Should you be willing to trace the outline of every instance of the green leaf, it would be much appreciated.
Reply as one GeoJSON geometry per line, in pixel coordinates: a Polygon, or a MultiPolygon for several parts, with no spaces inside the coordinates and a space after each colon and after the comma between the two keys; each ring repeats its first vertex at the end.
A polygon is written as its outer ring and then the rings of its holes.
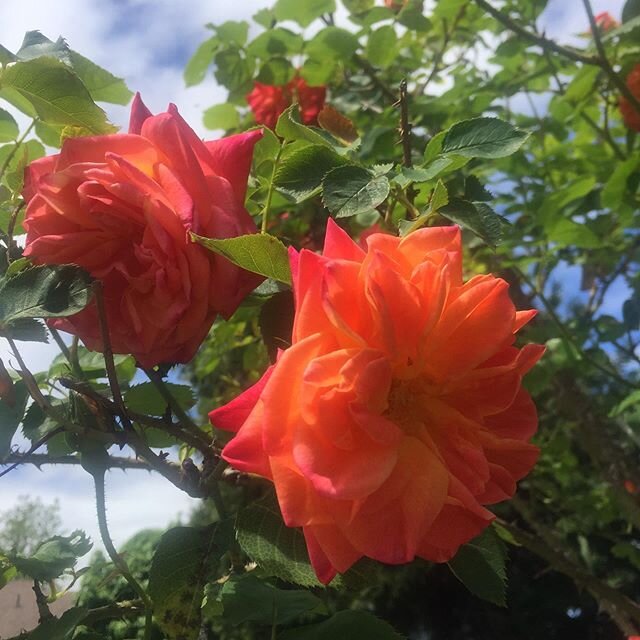
{"type": "Polygon", "coordinates": [[[215,31],[221,41],[227,44],[234,44],[240,46],[246,45],[249,29],[249,24],[245,21],[235,21],[231,20],[215,26],[215,31]]]}
{"type": "Polygon", "coordinates": [[[0,400],[0,461],[4,460],[10,453],[12,440],[24,416],[27,402],[29,395],[23,380],[18,380],[13,386],[13,392],[14,396],[12,404],[4,400],[0,400]]]}
{"type": "Polygon", "coordinates": [[[14,566],[5,555],[0,554],[0,589],[4,588],[7,584],[17,576],[17,571],[14,566]]]}
{"type": "Polygon", "coordinates": [[[208,249],[223,256],[236,265],[246,270],[290,285],[291,281],[291,274],[287,249],[279,239],[268,234],[251,234],[225,239],[213,239],[202,237],[192,233],[192,239],[208,249]]]}
{"type": "Polygon", "coordinates": [[[37,266],[22,270],[16,275],[3,281],[0,285],[0,325],[7,325],[20,318],[40,318],[63,317],[76,313],[84,308],[91,300],[91,278],[85,271],[73,265],[60,265],[58,266],[37,266]]]}
{"type": "Polygon", "coordinates": [[[506,571],[505,567],[507,555],[506,549],[502,541],[491,528],[487,528],[482,534],[467,544],[462,546],[456,555],[448,564],[454,574],[473,594],[498,606],[506,606],[506,571]]]}
{"type": "MultiPolygon", "coordinates": [[[[167,404],[152,382],[146,382],[130,387],[124,394],[125,405],[135,413],[161,416],[166,412],[167,404]]],[[[195,403],[195,399],[192,388],[189,386],[170,383],[164,383],[168,390],[181,407],[185,410],[189,410],[195,403]]]]}
{"type": "Polygon", "coordinates": [[[451,198],[448,204],[439,209],[439,213],[448,219],[465,228],[467,228],[484,240],[488,245],[494,247],[499,243],[502,238],[503,228],[503,220],[489,207],[483,203],[474,203],[458,198],[451,198]]]}
{"type": "Polygon", "coordinates": [[[92,543],[83,531],[77,530],[68,536],[55,536],[43,542],[30,557],[14,556],[8,555],[19,572],[37,580],[45,582],[58,578],[67,570],[75,567],[78,558],[87,554],[92,547],[92,543]]]}
{"type": "Polygon", "coordinates": [[[124,80],[116,76],[75,51],[70,51],[70,62],[73,69],[84,85],[89,92],[93,100],[122,105],[127,105],[134,94],[128,88],[124,80]]]}
{"type": "Polygon", "coordinates": [[[353,216],[374,209],[386,199],[389,193],[390,187],[388,179],[384,176],[377,176],[369,170],[355,166],[336,167],[326,175],[322,183],[323,201],[328,210],[338,218],[353,216]]]}
{"type": "Polygon", "coordinates": [[[228,103],[224,103],[207,108],[203,115],[203,124],[209,129],[220,129],[224,131],[238,127],[240,122],[239,114],[234,106],[228,103]]]}
{"type": "Polygon", "coordinates": [[[367,47],[367,57],[370,63],[376,66],[384,68],[388,67],[396,58],[397,54],[396,43],[397,45],[397,36],[394,28],[390,25],[384,25],[371,33],[368,40],[367,47]]]}
{"type": "Polygon", "coordinates": [[[331,58],[344,60],[348,60],[357,51],[359,44],[356,36],[352,33],[344,29],[333,26],[328,26],[319,31],[315,37],[306,45],[306,52],[309,56],[322,59],[331,58]]]}
{"type": "Polygon", "coordinates": [[[304,140],[313,144],[317,144],[329,147],[333,147],[328,138],[314,128],[308,127],[300,123],[298,105],[294,104],[287,108],[280,116],[276,125],[276,134],[286,141],[304,140]]]}
{"type": "Polygon", "coordinates": [[[48,57],[42,57],[23,62],[18,62],[3,69],[0,75],[0,88],[14,93],[30,103],[39,117],[47,123],[69,125],[82,127],[96,134],[112,133],[115,129],[108,123],[105,112],[93,102],[90,94],[78,76],[62,62],[48,57]]]}
{"type": "Polygon", "coordinates": [[[477,177],[473,175],[470,175],[465,178],[465,189],[464,198],[471,201],[482,202],[491,201],[494,197],[480,182],[477,177]]]}
{"type": "Polygon", "coordinates": [[[602,240],[586,223],[579,223],[569,219],[561,219],[546,228],[547,237],[551,241],[556,243],[560,247],[566,247],[573,246],[586,249],[591,248],[597,248],[602,246],[602,240]]]}
{"type": "Polygon", "coordinates": [[[331,170],[338,166],[344,165],[347,161],[327,147],[319,145],[309,145],[298,149],[289,155],[281,162],[274,179],[274,185],[280,190],[293,197],[296,202],[300,202],[312,196],[320,189],[324,176],[331,170]]]}
{"type": "Polygon", "coordinates": [[[640,154],[636,153],[625,160],[616,164],[612,173],[605,183],[601,192],[601,202],[602,206],[612,209],[616,209],[622,204],[625,194],[628,189],[629,178],[640,166],[640,154]]]}
{"type": "Polygon", "coordinates": [[[260,569],[268,575],[275,576],[285,581],[307,587],[322,587],[311,567],[304,537],[300,529],[287,527],[284,523],[274,494],[269,494],[239,512],[236,523],[236,532],[238,543],[251,559],[255,561],[260,569]]]}
{"type": "Polygon", "coordinates": [[[610,413],[610,417],[615,417],[623,413],[630,408],[636,406],[640,401],[640,390],[637,390],[630,393],[623,401],[618,404],[612,409],[610,413]]]}
{"type": "Polygon", "coordinates": [[[529,136],[528,132],[518,129],[509,123],[496,118],[479,117],[454,124],[446,133],[442,141],[441,153],[454,153],[465,157],[496,158],[504,157],[512,154],[518,150],[529,136]]]}
{"type": "Polygon", "coordinates": [[[292,54],[300,53],[304,45],[304,41],[301,36],[287,29],[279,27],[268,30],[258,36],[248,45],[247,50],[253,56],[263,59],[268,59],[274,56],[286,56],[292,54]]]}
{"type": "Polygon", "coordinates": [[[201,623],[201,607],[204,589],[211,567],[226,551],[228,534],[224,526],[217,524],[206,527],[175,527],[163,534],[153,557],[149,574],[148,593],[154,604],[154,617],[169,640],[195,640],[198,636],[201,623]]]}
{"type": "Polygon", "coordinates": [[[373,614],[363,611],[353,610],[339,611],[330,618],[322,622],[288,630],[278,634],[278,640],[340,640],[344,639],[355,640],[400,640],[404,638],[386,622],[377,618],[373,614]]]}
{"type": "Polygon", "coordinates": [[[442,181],[438,180],[434,189],[429,205],[430,210],[435,212],[439,210],[448,204],[449,200],[448,190],[442,181]]]}
{"type": "MultiPolygon", "coordinates": [[[[305,540],[301,529],[288,527],[284,524],[275,494],[271,492],[239,512],[236,522],[236,535],[238,542],[247,555],[256,562],[262,572],[268,575],[277,577],[285,581],[307,587],[325,587],[318,580],[310,564],[305,540]]],[[[375,582],[378,576],[378,563],[364,557],[344,574],[336,576],[331,583],[331,587],[359,590],[375,582]]]]}
{"type": "Polygon", "coordinates": [[[242,576],[233,576],[223,585],[220,596],[224,609],[224,619],[235,626],[251,622],[267,625],[276,624],[286,624],[306,613],[323,606],[322,601],[310,592],[301,590],[285,590],[279,589],[259,579],[254,575],[250,574],[242,576]]]}
{"type": "Polygon", "coordinates": [[[220,41],[216,36],[212,36],[199,45],[199,46],[187,63],[183,75],[187,87],[199,84],[204,80],[207,70],[213,62],[214,57],[220,45],[220,41]]]}
{"type": "Polygon", "coordinates": [[[254,68],[253,60],[249,61],[245,55],[241,50],[234,48],[229,48],[218,51],[214,56],[215,70],[214,74],[217,81],[231,91],[237,90],[243,87],[249,88],[252,79],[254,68]]]}
{"type": "Polygon", "coordinates": [[[398,14],[397,20],[401,24],[409,29],[420,32],[426,32],[430,30],[432,25],[429,19],[425,17],[421,9],[408,5],[398,14]]]}
{"type": "Polygon", "coordinates": [[[45,620],[35,629],[26,635],[23,640],[69,640],[72,636],[72,634],[88,615],[88,609],[83,607],[75,607],[62,614],[61,618],[53,617],[45,620]]]}
{"type": "Polygon", "coordinates": [[[16,139],[19,134],[19,128],[15,120],[11,114],[5,110],[0,109],[0,142],[8,142],[16,139]]]}
{"type": "Polygon", "coordinates": [[[335,0],[304,0],[303,2],[299,0],[277,0],[273,10],[275,16],[278,21],[292,20],[304,27],[308,26],[315,19],[325,14],[334,12],[336,8],[335,0]]]}
{"type": "Polygon", "coordinates": [[[43,56],[49,56],[66,63],[69,63],[69,48],[65,40],[61,36],[54,42],[45,36],[40,31],[34,30],[26,32],[21,47],[15,56],[20,60],[29,60],[43,56]]]}
{"type": "Polygon", "coordinates": [[[577,103],[591,95],[598,76],[601,72],[600,67],[589,65],[584,65],[574,76],[572,80],[568,85],[564,97],[571,103],[577,103]]]}
{"type": "Polygon", "coordinates": [[[296,70],[288,59],[281,57],[273,57],[262,65],[256,79],[258,82],[269,85],[279,86],[286,85],[294,77],[296,70]]]}
{"type": "Polygon", "coordinates": [[[46,329],[43,323],[37,319],[29,318],[23,318],[12,321],[5,329],[3,333],[7,336],[15,340],[35,342],[48,343],[48,337],[46,329]]]}

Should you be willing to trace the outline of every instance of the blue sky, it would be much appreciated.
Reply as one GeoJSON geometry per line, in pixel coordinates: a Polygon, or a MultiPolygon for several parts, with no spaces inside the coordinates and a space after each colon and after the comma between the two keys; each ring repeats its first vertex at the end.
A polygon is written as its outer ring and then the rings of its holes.
{"type": "MultiPolygon", "coordinates": [[[[203,109],[225,100],[225,93],[210,76],[201,86],[186,89],[182,79],[182,69],[193,51],[209,32],[204,27],[205,23],[247,19],[259,9],[274,4],[274,0],[92,0],[0,0],[0,43],[12,51],[18,49],[25,31],[37,29],[52,39],[62,34],[73,48],[126,80],[131,89],[140,92],[153,112],[163,111],[169,102],[175,102],[189,123],[204,137],[212,136],[201,124],[203,109]]],[[[120,544],[138,530],[148,527],[163,527],[187,514],[196,502],[163,480],[145,472],[111,471],[107,481],[107,496],[111,528],[116,544],[120,544]]],[[[46,467],[41,471],[33,467],[23,467],[0,479],[0,510],[9,509],[23,493],[38,496],[47,503],[59,497],[65,529],[84,528],[97,543],[92,481],[81,469],[64,467],[46,467]]],[[[587,30],[582,3],[577,0],[551,0],[539,23],[547,35],[565,43],[579,44],[578,34],[587,30]]],[[[35,371],[44,368],[57,352],[53,347],[24,342],[24,356],[35,371]]],[[[596,12],[607,10],[619,19],[623,0],[591,0],[596,12]]],[[[122,127],[127,125],[129,108],[105,105],[111,120],[122,127]]],[[[579,280],[569,268],[564,282],[568,297],[578,294],[579,280]]],[[[608,303],[610,313],[618,308],[625,296],[625,291],[614,291],[608,303]]],[[[0,356],[7,360],[5,343],[0,339],[0,356]]]]}

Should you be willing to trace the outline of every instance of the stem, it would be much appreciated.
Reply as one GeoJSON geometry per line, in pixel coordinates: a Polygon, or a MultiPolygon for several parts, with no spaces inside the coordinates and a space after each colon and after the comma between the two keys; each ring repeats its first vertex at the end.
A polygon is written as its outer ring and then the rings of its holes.
{"type": "Polygon", "coordinates": [[[41,624],[47,620],[53,618],[53,615],[49,609],[46,596],[43,593],[37,580],[34,580],[33,586],[32,588],[35,594],[39,618],[39,624],[41,624]]]}
{"type": "Polygon", "coordinates": [[[74,375],[78,378],[83,379],[85,378],[83,370],[80,367],[77,358],[74,359],[71,352],[62,338],[58,330],[52,327],[48,327],[49,330],[54,340],[65,357],[71,368],[74,375]]]}
{"type": "Polygon", "coordinates": [[[5,336],[13,354],[19,363],[20,369],[20,374],[25,383],[30,394],[36,403],[45,413],[54,414],[56,413],[51,405],[41,392],[37,382],[27,367],[25,362],[20,353],[14,340],[10,336],[5,336]]]}
{"type": "MultiPolygon", "coordinates": [[[[79,456],[75,455],[65,455],[56,457],[52,457],[47,454],[41,454],[25,452],[9,454],[7,458],[0,462],[0,466],[11,464],[20,465],[27,464],[31,464],[38,467],[45,465],[63,465],[70,466],[81,465],[81,460],[79,456]]],[[[152,467],[144,461],[133,458],[110,456],[108,461],[105,466],[110,469],[118,469],[125,470],[132,469],[136,470],[153,471],[152,467]]]]}
{"type": "Polygon", "coordinates": [[[633,602],[623,594],[598,579],[560,553],[556,551],[539,538],[501,519],[495,521],[508,530],[517,542],[543,559],[555,570],[571,578],[578,587],[584,587],[608,613],[618,627],[627,635],[634,635],[638,633],[640,628],[640,606],[633,602]]]}
{"type": "MultiPolygon", "coordinates": [[[[37,441],[36,441],[24,455],[29,457],[52,438],[65,430],[63,426],[58,426],[45,434],[37,441]]],[[[8,474],[20,465],[22,461],[17,461],[6,469],[0,472],[0,478],[8,474]]]]}
{"type": "Polygon", "coordinates": [[[633,389],[637,389],[636,385],[630,382],[621,376],[616,372],[602,365],[588,356],[575,341],[570,332],[556,313],[551,304],[544,294],[540,291],[523,271],[514,266],[514,270],[519,276],[531,289],[535,296],[539,298],[548,314],[560,331],[564,339],[572,348],[575,352],[575,355],[608,376],[627,387],[633,389]]]}
{"type": "Polygon", "coordinates": [[[103,346],[103,352],[110,388],[115,403],[119,410],[121,419],[125,430],[134,431],[125,406],[119,385],[110,339],[106,310],[104,300],[102,284],[100,281],[94,281],[93,286],[103,346]]]}
{"type": "Polygon", "coordinates": [[[592,65],[601,66],[601,60],[594,56],[588,56],[572,49],[566,48],[543,36],[530,32],[508,16],[496,9],[486,0],[475,0],[476,4],[489,14],[495,19],[509,29],[517,34],[547,50],[551,50],[564,56],[574,61],[592,65]]]}
{"type": "Polygon", "coordinates": [[[365,59],[354,53],[353,59],[360,68],[366,73],[373,83],[383,94],[388,99],[394,103],[397,101],[397,96],[377,75],[376,69],[365,59]]]}
{"type": "Polygon", "coordinates": [[[281,144],[275,159],[267,195],[267,199],[262,214],[261,233],[264,234],[267,232],[268,222],[274,190],[274,183],[276,174],[285,144],[283,140],[281,144]]]}
{"type": "Polygon", "coordinates": [[[38,119],[34,119],[16,142],[14,146],[0,167],[0,181],[2,178],[7,168],[22,144],[34,127],[38,119]]]}
{"type": "Polygon", "coordinates": [[[102,541],[109,556],[113,563],[136,593],[138,594],[144,605],[146,610],[145,623],[145,640],[150,640],[152,629],[151,623],[152,619],[153,605],[148,595],[144,589],[131,573],[130,569],[124,559],[117,553],[108,529],[106,514],[105,483],[105,471],[103,469],[92,474],[94,480],[96,499],[96,505],[99,528],[102,541]]]}
{"type": "Polygon", "coordinates": [[[592,8],[589,0],[582,0],[590,25],[596,49],[600,59],[599,65],[608,76],[616,87],[633,106],[640,115],[640,102],[627,86],[625,82],[613,68],[607,57],[600,35],[600,30],[596,23],[592,8]]]}

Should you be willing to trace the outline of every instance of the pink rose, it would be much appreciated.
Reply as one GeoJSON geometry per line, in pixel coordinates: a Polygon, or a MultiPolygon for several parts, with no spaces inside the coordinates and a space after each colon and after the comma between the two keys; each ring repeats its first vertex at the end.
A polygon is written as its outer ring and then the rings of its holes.
{"type": "MultiPolygon", "coordinates": [[[[204,143],[181,117],[173,104],[167,112],[153,116],[137,94],[132,105],[129,133],[70,139],[66,139],[59,154],[34,161],[27,169],[24,192],[28,204],[25,223],[27,234],[25,255],[38,264],[76,263],[102,282],[113,349],[115,353],[131,353],[143,366],[190,361],[218,314],[228,318],[260,279],[191,241],[189,232],[213,238],[225,238],[256,232],[255,224],[243,205],[254,146],[263,132],[254,131],[204,143]]],[[[75,316],[50,321],[51,325],[79,336],[90,350],[103,350],[95,302],[75,316]]]]}

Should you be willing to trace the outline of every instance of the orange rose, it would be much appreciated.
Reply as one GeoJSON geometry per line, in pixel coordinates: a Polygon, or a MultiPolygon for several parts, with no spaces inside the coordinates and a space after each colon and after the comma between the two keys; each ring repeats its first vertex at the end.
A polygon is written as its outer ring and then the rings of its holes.
{"type": "Polygon", "coordinates": [[[239,470],[258,474],[273,481],[286,525],[303,529],[313,567],[324,584],[365,556],[390,564],[406,563],[417,556],[438,562],[449,560],[461,545],[479,534],[495,517],[484,506],[512,497],[518,480],[531,471],[539,450],[528,442],[537,427],[537,413],[529,395],[521,386],[522,377],[542,355],[544,348],[533,344],[520,349],[513,345],[515,333],[535,315],[535,310],[516,312],[505,281],[487,274],[463,282],[460,234],[458,227],[420,229],[402,239],[386,234],[370,235],[365,253],[333,221],[329,220],[323,256],[305,250],[291,253],[296,311],[291,345],[253,388],[209,415],[214,426],[238,432],[225,448],[222,456],[239,470]]]}
{"type": "MultiPolygon", "coordinates": [[[[636,108],[622,95],[619,100],[619,107],[625,124],[628,128],[636,131],[640,131],[640,114],[636,108]]],[[[626,83],[633,96],[640,100],[640,63],[635,65],[631,72],[627,75],[626,83]]]]}
{"type": "Polygon", "coordinates": [[[262,124],[274,130],[279,117],[295,100],[299,105],[301,121],[305,124],[310,125],[317,124],[317,118],[324,105],[326,94],[326,86],[312,87],[308,86],[302,77],[297,76],[284,86],[276,86],[255,82],[253,90],[245,97],[254,115],[256,123],[262,124]]]}
{"type": "MultiPolygon", "coordinates": [[[[223,238],[256,232],[256,227],[243,205],[254,146],[263,132],[254,131],[211,142],[202,142],[171,105],[166,113],[152,116],[137,94],[133,102],[129,134],[66,139],[59,154],[34,161],[27,170],[24,196],[28,203],[25,224],[27,230],[26,253],[37,264],[77,263],[103,282],[112,346],[116,353],[132,353],[143,366],[190,361],[218,314],[228,318],[260,280],[189,240],[190,231],[209,237],[223,238]]],[[[51,325],[79,336],[91,350],[103,350],[95,303],[74,316],[50,321],[51,325]]]]}

